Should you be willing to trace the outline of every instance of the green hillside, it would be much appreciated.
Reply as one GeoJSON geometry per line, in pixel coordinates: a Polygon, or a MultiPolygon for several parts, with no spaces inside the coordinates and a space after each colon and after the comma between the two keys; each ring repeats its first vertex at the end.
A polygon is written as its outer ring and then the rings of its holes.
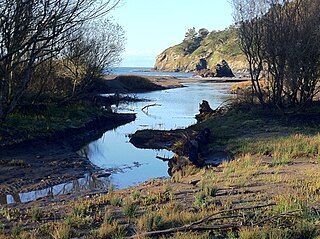
{"type": "Polygon", "coordinates": [[[215,69],[216,65],[224,59],[228,62],[230,67],[235,71],[238,71],[247,68],[245,58],[240,49],[239,42],[236,30],[234,27],[230,27],[222,31],[217,31],[207,32],[207,34],[203,34],[203,31],[208,31],[205,29],[200,29],[199,32],[195,32],[195,29],[189,29],[184,40],[179,44],[167,49],[157,56],[155,67],[156,70],[169,71],[194,71],[201,66],[201,62],[205,61],[207,64],[207,68],[212,70],[215,69]]]}

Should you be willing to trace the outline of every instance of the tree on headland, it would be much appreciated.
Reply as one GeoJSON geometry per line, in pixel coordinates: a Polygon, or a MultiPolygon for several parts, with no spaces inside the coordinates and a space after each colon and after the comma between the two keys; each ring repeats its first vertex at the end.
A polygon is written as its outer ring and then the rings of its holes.
{"type": "Polygon", "coordinates": [[[198,35],[199,37],[203,38],[208,37],[206,36],[210,33],[209,32],[206,28],[201,28],[200,30],[199,28],[198,35]]]}
{"type": "Polygon", "coordinates": [[[249,64],[253,92],[261,104],[271,104],[279,108],[297,105],[304,105],[310,103],[319,91],[318,83],[320,76],[320,44],[319,40],[320,34],[319,28],[320,24],[320,20],[319,13],[320,7],[316,0],[296,0],[292,1],[286,0],[233,0],[235,11],[235,18],[240,39],[240,44],[249,64]],[[260,79],[263,72],[267,84],[267,88],[262,88],[260,79]]]}
{"type": "Polygon", "coordinates": [[[188,55],[189,54],[193,52],[200,46],[201,42],[209,33],[209,32],[207,29],[203,28],[199,30],[199,32],[198,33],[194,27],[189,29],[188,30],[185,34],[185,37],[183,42],[186,44],[185,51],[188,55]]]}
{"type": "Polygon", "coordinates": [[[28,88],[32,79],[35,80],[36,72],[43,67],[45,62],[48,67],[53,64],[48,64],[53,58],[58,59],[63,49],[70,43],[75,42],[76,38],[69,38],[75,35],[86,23],[98,18],[105,16],[110,10],[116,6],[119,0],[110,1],[80,0],[64,0],[60,1],[52,0],[37,1],[29,0],[15,0],[13,1],[2,1],[0,8],[0,120],[3,120],[16,106],[24,95],[28,88]]]}
{"type": "Polygon", "coordinates": [[[195,27],[188,29],[186,33],[185,34],[185,39],[183,40],[187,41],[191,40],[195,40],[197,36],[197,33],[195,27]]]}

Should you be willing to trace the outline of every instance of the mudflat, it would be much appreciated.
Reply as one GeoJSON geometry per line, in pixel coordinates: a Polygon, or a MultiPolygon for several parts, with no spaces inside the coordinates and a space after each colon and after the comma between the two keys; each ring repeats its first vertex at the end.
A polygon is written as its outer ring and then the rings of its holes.
{"type": "Polygon", "coordinates": [[[32,140],[26,141],[16,144],[1,147],[0,152],[0,194],[3,197],[8,194],[13,195],[22,192],[34,191],[82,177],[86,173],[92,173],[97,170],[86,157],[80,155],[76,152],[87,143],[102,136],[104,132],[122,124],[132,121],[136,117],[132,114],[106,114],[105,116],[93,119],[82,127],[67,129],[56,132],[48,137],[36,138],[32,140]]]}

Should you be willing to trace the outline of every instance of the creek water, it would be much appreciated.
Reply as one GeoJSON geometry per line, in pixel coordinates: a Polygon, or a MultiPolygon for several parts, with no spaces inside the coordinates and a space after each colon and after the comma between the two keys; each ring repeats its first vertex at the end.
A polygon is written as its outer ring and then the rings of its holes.
{"type": "Polygon", "coordinates": [[[129,141],[129,135],[140,129],[171,129],[184,128],[196,122],[195,115],[199,109],[199,103],[204,99],[208,101],[212,108],[216,108],[231,96],[225,93],[229,86],[202,82],[203,83],[184,83],[186,87],[140,94],[135,95],[139,98],[146,99],[145,101],[118,105],[117,112],[135,112],[137,117],[135,121],[107,132],[99,139],[91,143],[84,149],[85,153],[92,163],[99,167],[108,170],[113,168],[119,170],[113,173],[109,178],[117,188],[122,188],[137,184],[152,178],[164,177],[168,176],[167,172],[168,168],[166,163],[156,159],[156,156],[167,157],[171,157],[174,153],[164,150],[136,149],[129,141]],[[142,110],[143,106],[154,105],[146,110],[142,110]]]}
{"type": "Polygon", "coordinates": [[[4,198],[0,199],[0,204],[18,202],[25,202],[33,200],[40,197],[48,196],[52,196],[84,190],[95,190],[107,187],[111,183],[117,188],[123,188],[138,184],[152,178],[164,177],[168,177],[168,167],[166,162],[156,159],[157,155],[164,157],[171,157],[174,153],[164,150],[137,149],[129,141],[129,135],[140,129],[171,129],[184,128],[195,123],[195,114],[197,114],[199,109],[199,104],[203,100],[207,100],[213,109],[217,107],[232,96],[226,93],[230,85],[224,84],[216,84],[208,82],[191,82],[188,80],[185,87],[147,93],[135,94],[136,97],[145,99],[145,101],[130,103],[124,103],[114,107],[115,112],[127,112],[136,113],[137,117],[135,121],[106,132],[101,138],[89,144],[80,151],[81,154],[85,154],[93,164],[101,168],[102,172],[107,172],[112,174],[108,177],[94,177],[89,174],[83,178],[37,191],[20,193],[16,195],[8,195],[4,198]],[[157,104],[145,110],[142,110],[143,106],[157,104]]]}

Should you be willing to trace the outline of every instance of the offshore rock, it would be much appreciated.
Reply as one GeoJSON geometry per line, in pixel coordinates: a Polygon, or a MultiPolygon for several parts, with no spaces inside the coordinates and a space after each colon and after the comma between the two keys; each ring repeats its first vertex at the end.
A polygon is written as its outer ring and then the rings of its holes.
{"type": "Polygon", "coordinates": [[[217,64],[216,69],[216,75],[214,76],[219,77],[235,77],[235,76],[232,71],[228,64],[225,60],[222,60],[221,64],[217,64]]]}

